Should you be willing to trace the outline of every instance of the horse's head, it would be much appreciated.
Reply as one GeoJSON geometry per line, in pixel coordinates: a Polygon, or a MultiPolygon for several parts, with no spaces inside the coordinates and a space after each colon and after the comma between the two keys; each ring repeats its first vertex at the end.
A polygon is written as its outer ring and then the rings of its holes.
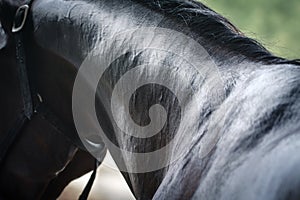
{"type": "MultiPolygon", "coordinates": [[[[17,56],[21,46],[16,45],[21,41],[25,50],[22,54],[26,61],[25,71],[27,71],[31,88],[31,93],[34,100],[38,97],[37,93],[42,97],[44,103],[51,106],[55,113],[59,113],[58,119],[67,126],[72,129],[72,125],[69,126],[68,119],[71,119],[71,101],[69,97],[71,92],[72,80],[75,73],[70,65],[65,61],[38,46],[33,37],[31,23],[31,12],[29,12],[26,23],[26,30],[22,28],[22,39],[18,40],[18,35],[12,33],[12,29],[16,11],[22,5],[29,2],[25,0],[21,1],[17,0],[0,0],[0,92],[2,96],[0,99],[0,138],[6,138],[11,136],[10,132],[18,128],[17,135],[14,141],[1,161],[0,166],[0,198],[16,199],[20,198],[25,199],[37,199],[44,193],[48,195],[42,199],[48,198],[55,199],[68,182],[67,179],[71,180],[86,172],[91,169],[94,160],[86,154],[79,160],[86,159],[88,164],[70,167],[70,173],[64,174],[59,173],[65,168],[67,163],[72,157],[76,150],[75,145],[69,142],[66,135],[60,133],[49,120],[46,120],[46,113],[37,112],[25,125],[19,125],[15,123],[16,119],[22,115],[23,102],[22,85],[24,85],[24,77],[20,78],[18,69],[23,69],[19,62],[24,60],[17,56]],[[55,83],[52,79],[60,79],[61,81],[55,83]],[[45,163],[45,158],[49,162],[45,163]]],[[[1,148],[7,144],[7,140],[1,140],[1,148]]],[[[74,136],[75,131],[69,131],[67,134],[74,136]]]]}

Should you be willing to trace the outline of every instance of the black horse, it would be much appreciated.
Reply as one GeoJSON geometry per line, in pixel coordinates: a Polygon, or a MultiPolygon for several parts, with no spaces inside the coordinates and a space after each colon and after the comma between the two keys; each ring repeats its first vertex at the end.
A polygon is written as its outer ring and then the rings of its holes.
{"type": "MultiPolygon", "coordinates": [[[[276,57],[254,40],[245,36],[227,20],[199,2],[179,0],[102,0],[96,1],[34,0],[30,10],[29,31],[26,30],[26,55],[30,84],[34,89],[33,98],[41,99],[70,131],[59,131],[39,112],[26,124],[8,152],[2,164],[0,178],[2,197],[10,199],[21,198],[25,199],[56,198],[69,181],[92,169],[92,157],[78,148],[89,150],[101,162],[107,146],[116,161],[133,193],[139,199],[300,199],[300,155],[300,112],[300,65],[298,61],[276,57]],[[152,129],[160,128],[155,135],[138,136],[144,127],[150,127],[155,121],[159,124],[152,129]],[[94,62],[98,73],[82,74],[80,70],[94,62]],[[88,110],[90,93],[94,95],[94,114],[88,110]],[[165,148],[158,156],[145,156],[165,148]],[[141,129],[137,129],[129,123],[131,119],[141,129]],[[127,98],[123,91],[132,91],[127,98]],[[124,115],[125,111],[129,112],[130,120],[124,115]],[[94,87],[93,76],[98,80],[94,87]],[[159,111],[156,116],[152,111],[159,111]],[[79,157],[76,152],[84,154],[79,157]],[[138,84],[146,80],[146,84],[138,84]]],[[[2,25],[0,32],[1,94],[1,136],[10,129],[21,108],[21,100],[16,71],[15,46],[11,29],[16,9],[27,2],[19,1],[0,1],[0,18],[2,25]]]]}

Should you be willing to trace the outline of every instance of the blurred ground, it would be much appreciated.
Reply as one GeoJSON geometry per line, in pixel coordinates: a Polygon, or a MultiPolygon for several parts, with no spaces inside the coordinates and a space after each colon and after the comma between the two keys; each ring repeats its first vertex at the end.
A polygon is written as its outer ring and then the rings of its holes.
{"type": "MultiPolygon", "coordinates": [[[[98,173],[91,192],[89,196],[89,200],[135,200],[135,199],[125,181],[120,172],[116,167],[109,153],[108,152],[103,163],[98,169],[98,173]]],[[[91,172],[82,177],[73,181],[67,186],[58,200],[74,200],[78,198],[89,179],[91,172]]]]}

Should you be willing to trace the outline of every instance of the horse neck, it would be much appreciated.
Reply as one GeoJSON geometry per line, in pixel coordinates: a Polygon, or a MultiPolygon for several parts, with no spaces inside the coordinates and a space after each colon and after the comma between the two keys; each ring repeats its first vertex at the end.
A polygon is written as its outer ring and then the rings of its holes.
{"type": "MultiPolygon", "coordinates": [[[[163,15],[148,9],[139,4],[119,0],[115,1],[92,1],[88,3],[81,1],[35,1],[33,8],[34,35],[38,45],[64,58],[78,70],[89,53],[106,55],[110,57],[115,51],[128,52],[135,52],[131,49],[123,48],[131,41],[126,37],[117,37],[125,46],[117,49],[114,36],[128,36],[128,30],[136,30],[142,27],[163,27],[167,29],[160,29],[162,36],[161,41],[165,49],[154,52],[145,51],[132,54],[124,57],[121,63],[126,62],[130,63],[147,61],[148,65],[174,65],[170,72],[166,72],[161,68],[143,68],[139,73],[139,80],[147,79],[151,74],[164,83],[171,85],[173,89],[182,95],[182,101],[186,108],[182,114],[183,124],[188,123],[188,127],[178,127],[177,133],[172,133],[180,136],[174,140],[174,146],[170,148],[166,157],[172,158],[178,149],[182,150],[183,154],[189,150],[184,146],[191,146],[191,137],[195,139],[201,125],[210,114],[220,106],[228,94],[233,88],[238,79],[245,79],[251,71],[257,68],[256,64],[248,62],[237,65],[230,61],[217,64],[205,53],[205,49],[198,44],[197,48],[193,48],[193,39],[181,40],[168,39],[168,31],[176,29],[178,33],[182,31],[189,34],[193,38],[193,34],[186,31],[183,24],[179,24],[169,19],[165,19],[163,15]],[[182,52],[177,50],[185,47],[182,56],[186,56],[183,61],[173,56],[182,52]],[[192,57],[198,51],[200,57],[192,57]],[[165,54],[166,50],[176,51],[165,54]],[[181,86],[180,81],[184,83],[186,88],[181,86]],[[178,71],[175,76],[171,73],[178,71]],[[207,67],[196,68],[203,65],[207,67]],[[175,42],[175,48],[171,48],[175,42]],[[191,48],[186,50],[186,46],[191,48]],[[194,74],[199,73],[199,77],[194,74]],[[190,91],[186,95],[185,91],[190,91]],[[193,98],[188,97],[192,94],[193,98]]],[[[152,172],[136,173],[124,173],[127,181],[138,198],[151,198],[164,177],[165,169],[152,172]]],[[[129,171],[140,164],[135,158],[123,156],[124,163],[118,163],[124,165],[129,171]]],[[[145,34],[142,41],[152,41],[154,32],[143,29],[140,33],[148,31],[152,34],[145,34]]],[[[100,92],[102,102],[110,102],[110,97],[100,92]]],[[[127,140],[126,136],[122,137],[115,136],[115,140],[120,144],[127,140]]],[[[159,147],[160,140],[152,140],[150,147],[159,147]]],[[[116,100],[117,106],[124,107],[124,103],[121,98],[116,100]]],[[[137,143],[127,143],[124,148],[132,149],[137,143]]],[[[145,103],[137,101],[132,104],[143,105],[145,103]]],[[[115,82],[119,80],[106,80],[103,82],[115,82]]],[[[112,93],[111,88],[107,87],[108,93],[112,93]]],[[[110,122],[114,116],[108,116],[110,122]]],[[[121,126],[128,127],[125,122],[121,126]]],[[[171,111],[178,111],[178,107],[171,111]]],[[[119,71],[111,71],[117,74],[119,71]]],[[[119,64],[119,69],[123,68],[119,64]]],[[[150,46],[154,43],[148,43],[150,46]]]]}

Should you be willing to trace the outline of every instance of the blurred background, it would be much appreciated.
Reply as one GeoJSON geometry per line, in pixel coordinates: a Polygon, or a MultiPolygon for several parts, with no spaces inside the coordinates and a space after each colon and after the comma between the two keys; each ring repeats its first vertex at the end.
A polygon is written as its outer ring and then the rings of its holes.
{"type": "Polygon", "coordinates": [[[205,4],[227,18],[243,32],[248,36],[257,40],[273,53],[276,55],[287,58],[300,58],[300,0],[250,0],[200,0],[205,4]]]}
{"type": "MultiPolygon", "coordinates": [[[[243,32],[248,36],[257,40],[273,53],[279,56],[292,59],[300,58],[300,0],[244,0],[202,0],[202,2],[227,18],[243,32]]],[[[113,162],[109,154],[105,159],[105,164],[98,169],[98,174],[89,199],[98,200],[130,200],[134,198],[120,173],[115,167],[111,167],[113,162]]],[[[89,178],[89,174],[88,174],[72,182],[64,191],[59,200],[66,200],[77,199],[89,178]]]]}

